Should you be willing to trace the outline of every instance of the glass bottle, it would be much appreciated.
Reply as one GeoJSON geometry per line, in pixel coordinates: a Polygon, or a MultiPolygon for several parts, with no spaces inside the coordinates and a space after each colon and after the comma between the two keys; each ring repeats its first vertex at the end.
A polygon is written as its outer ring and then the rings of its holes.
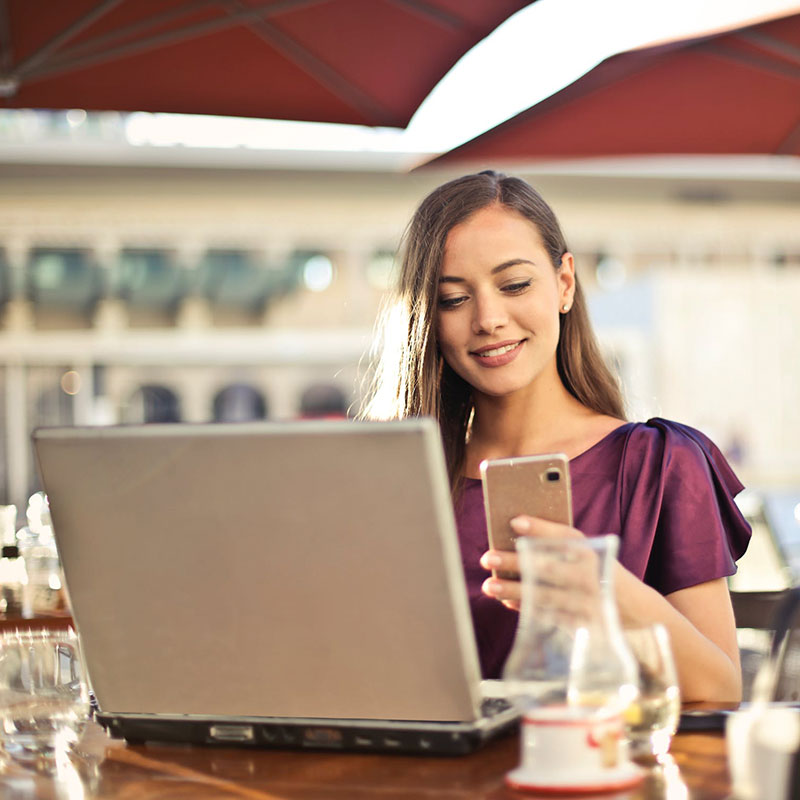
{"type": "Polygon", "coordinates": [[[27,580],[27,574],[24,561],[20,556],[15,537],[16,509],[15,505],[0,506],[0,613],[9,618],[21,617],[23,608],[23,597],[26,590],[27,580]]]}
{"type": "Polygon", "coordinates": [[[28,618],[40,615],[48,616],[62,612],[65,606],[62,572],[51,525],[47,497],[41,492],[36,492],[29,499],[26,515],[27,524],[16,533],[19,551],[24,560],[28,578],[23,597],[23,616],[28,618]]]}
{"type": "Polygon", "coordinates": [[[521,765],[506,776],[513,788],[563,792],[620,789],[639,783],[644,773],[629,760],[623,725],[623,713],[638,695],[637,667],[623,636],[613,589],[613,570],[618,544],[616,535],[598,537],[546,539],[520,537],[517,541],[520,564],[522,599],[518,629],[504,673],[510,695],[522,710],[521,765]]]}

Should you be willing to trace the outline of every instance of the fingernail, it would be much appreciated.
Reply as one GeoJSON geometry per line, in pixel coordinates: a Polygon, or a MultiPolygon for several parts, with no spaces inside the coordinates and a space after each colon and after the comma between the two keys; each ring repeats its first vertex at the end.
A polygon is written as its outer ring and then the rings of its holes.
{"type": "Polygon", "coordinates": [[[493,568],[501,566],[502,561],[501,557],[496,554],[487,553],[482,556],[481,561],[482,565],[487,568],[493,568]]]}
{"type": "Polygon", "coordinates": [[[488,580],[484,582],[483,587],[484,591],[489,594],[493,596],[497,596],[501,594],[502,590],[502,586],[499,582],[492,579],[488,579],[488,580]]]}
{"type": "Polygon", "coordinates": [[[510,525],[513,530],[517,533],[522,534],[527,533],[531,530],[530,522],[526,518],[522,517],[517,517],[510,520],[510,525]]]}

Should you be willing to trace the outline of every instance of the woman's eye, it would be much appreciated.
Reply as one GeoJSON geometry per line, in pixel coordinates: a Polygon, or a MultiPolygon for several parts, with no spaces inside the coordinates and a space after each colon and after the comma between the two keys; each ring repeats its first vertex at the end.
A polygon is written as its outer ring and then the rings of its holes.
{"type": "Polygon", "coordinates": [[[438,303],[440,308],[447,310],[448,309],[452,309],[457,307],[467,300],[466,296],[455,296],[453,297],[449,297],[439,298],[438,303]]]}
{"type": "Polygon", "coordinates": [[[505,286],[502,289],[505,293],[514,294],[523,292],[526,289],[531,286],[532,280],[528,278],[527,280],[513,283],[505,286]]]}

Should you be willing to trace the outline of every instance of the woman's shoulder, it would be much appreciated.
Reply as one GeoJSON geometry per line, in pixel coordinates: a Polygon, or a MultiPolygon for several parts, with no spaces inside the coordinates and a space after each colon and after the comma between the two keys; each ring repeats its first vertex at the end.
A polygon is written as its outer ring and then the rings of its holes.
{"type": "Polygon", "coordinates": [[[637,468],[646,472],[656,471],[663,474],[674,474],[685,480],[698,473],[713,477],[725,485],[732,494],[738,493],[743,487],[717,445],[703,432],[686,424],[658,417],[653,417],[644,422],[635,422],[626,424],[624,454],[625,462],[638,464],[637,468]]]}
{"type": "Polygon", "coordinates": [[[714,451],[720,452],[715,443],[703,432],[691,426],[675,421],[659,417],[654,417],[644,421],[630,422],[622,426],[628,447],[649,448],[655,448],[660,449],[667,448],[682,452],[694,453],[701,452],[707,454],[714,451]]]}
{"type": "Polygon", "coordinates": [[[634,460],[639,457],[662,457],[667,452],[676,458],[701,457],[722,458],[722,454],[712,440],[699,430],[687,425],[655,416],[645,421],[617,421],[596,443],[586,450],[584,454],[605,458],[611,450],[620,452],[623,458],[634,460]]]}

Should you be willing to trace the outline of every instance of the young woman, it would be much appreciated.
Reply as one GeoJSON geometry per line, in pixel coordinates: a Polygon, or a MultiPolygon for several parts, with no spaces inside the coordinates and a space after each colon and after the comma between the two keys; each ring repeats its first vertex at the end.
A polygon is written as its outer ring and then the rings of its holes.
{"type": "Polygon", "coordinates": [[[726,581],[748,544],[750,529],[732,499],[743,488],[715,445],[697,430],[659,418],[643,423],[626,422],[618,384],[604,363],[592,332],[573,260],[552,209],[526,182],[489,171],[451,181],[433,191],[421,204],[407,229],[396,303],[388,307],[383,324],[383,353],[365,416],[386,419],[428,414],[439,420],[451,479],[463,561],[484,676],[498,677],[514,639],[520,596],[519,581],[491,578],[488,569],[516,571],[517,554],[488,550],[478,464],[484,459],[563,451],[570,457],[575,528],[522,516],[511,521],[516,534],[540,537],[581,537],[613,532],[621,536],[615,586],[624,624],[662,622],[670,632],[684,701],[735,701],[741,697],[741,676],[734,621],[726,581]]]}

